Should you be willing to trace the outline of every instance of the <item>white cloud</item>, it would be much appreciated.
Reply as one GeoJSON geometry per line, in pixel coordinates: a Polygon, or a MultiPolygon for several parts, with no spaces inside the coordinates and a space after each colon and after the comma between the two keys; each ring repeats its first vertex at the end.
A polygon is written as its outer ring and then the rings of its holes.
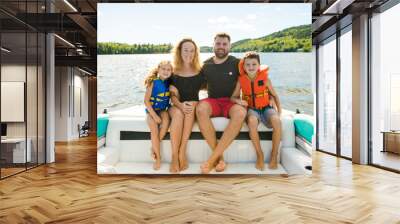
{"type": "Polygon", "coordinates": [[[226,28],[231,29],[247,31],[253,31],[255,30],[255,26],[252,24],[244,21],[244,20],[240,20],[234,23],[227,24],[226,28]]]}
{"type": "Polygon", "coordinates": [[[169,26],[163,26],[157,25],[153,25],[152,28],[158,30],[162,31],[173,30],[174,28],[175,27],[169,26]]]}
{"type": "Polygon", "coordinates": [[[209,28],[211,28],[214,30],[235,30],[248,31],[252,31],[256,30],[254,24],[247,22],[247,20],[255,18],[255,15],[248,15],[247,17],[246,15],[246,20],[233,18],[230,18],[226,16],[222,16],[208,19],[208,23],[210,23],[209,28]]]}
{"type": "Polygon", "coordinates": [[[220,17],[213,18],[209,18],[208,21],[209,23],[214,24],[222,24],[230,22],[230,19],[228,17],[224,16],[220,16],[220,17]]]}
{"type": "Polygon", "coordinates": [[[256,14],[248,14],[246,17],[247,20],[255,20],[257,18],[256,14]]]}

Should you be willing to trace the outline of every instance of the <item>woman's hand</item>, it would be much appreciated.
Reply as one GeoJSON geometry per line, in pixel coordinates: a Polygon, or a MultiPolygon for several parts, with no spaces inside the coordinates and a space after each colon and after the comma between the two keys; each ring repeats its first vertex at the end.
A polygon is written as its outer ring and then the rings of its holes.
{"type": "Polygon", "coordinates": [[[193,112],[194,108],[193,102],[188,101],[184,101],[183,103],[182,101],[182,107],[183,111],[185,114],[189,114],[193,112]]]}

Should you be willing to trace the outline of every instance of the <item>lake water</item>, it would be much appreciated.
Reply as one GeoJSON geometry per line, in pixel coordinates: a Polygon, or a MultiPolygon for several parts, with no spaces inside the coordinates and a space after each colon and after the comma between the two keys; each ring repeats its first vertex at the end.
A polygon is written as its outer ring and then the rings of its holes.
{"type": "MultiPolygon", "coordinates": [[[[105,107],[110,111],[122,109],[132,106],[143,104],[144,95],[145,91],[144,80],[150,69],[157,65],[162,60],[171,60],[171,54],[136,54],[132,55],[98,55],[98,73],[97,78],[98,84],[98,112],[101,113],[105,107]]],[[[270,67],[269,76],[275,89],[279,96],[284,109],[295,111],[297,109],[312,116],[313,112],[312,69],[312,57],[311,53],[261,53],[261,63],[266,64],[270,67]]],[[[213,55],[212,53],[201,53],[201,60],[205,60],[213,55]]],[[[242,57],[244,53],[231,53],[237,57],[242,57]]]]}

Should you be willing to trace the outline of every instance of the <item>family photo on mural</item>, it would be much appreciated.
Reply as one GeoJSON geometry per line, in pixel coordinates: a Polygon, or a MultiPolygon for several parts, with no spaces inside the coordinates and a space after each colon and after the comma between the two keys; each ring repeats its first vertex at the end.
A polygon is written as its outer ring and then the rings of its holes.
{"type": "MultiPolygon", "coordinates": [[[[264,5],[250,4],[245,5],[250,13],[242,17],[229,15],[244,8],[234,4],[203,4],[197,9],[203,13],[191,16],[193,20],[184,23],[177,15],[165,19],[165,26],[152,24],[152,20],[157,18],[144,17],[137,25],[144,39],[138,40],[118,39],[124,31],[107,25],[110,18],[119,19],[119,15],[114,13],[121,5],[108,4],[99,8],[99,33],[98,56],[99,74],[98,111],[103,113],[98,115],[99,123],[98,139],[103,140],[98,147],[98,173],[188,174],[197,173],[206,174],[210,173],[233,174],[239,173],[284,174],[309,173],[311,165],[310,151],[313,143],[313,101],[311,83],[311,13],[307,4],[296,7],[283,4],[264,5]],[[282,8],[291,11],[291,17],[281,24],[274,22],[272,15],[282,13],[282,8]],[[213,5],[225,10],[227,14],[207,10],[213,5]],[[167,40],[167,33],[171,33],[174,23],[180,38],[173,34],[167,40]],[[199,23],[204,24],[204,31],[190,25],[199,23]],[[144,23],[155,29],[140,29],[144,23]]],[[[136,17],[144,16],[139,11],[162,12],[163,6],[136,5],[127,8],[137,12],[136,17]]],[[[179,3],[175,9],[186,16],[190,6],[179,3]]],[[[125,12],[118,10],[120,15],[125,12]]]]}

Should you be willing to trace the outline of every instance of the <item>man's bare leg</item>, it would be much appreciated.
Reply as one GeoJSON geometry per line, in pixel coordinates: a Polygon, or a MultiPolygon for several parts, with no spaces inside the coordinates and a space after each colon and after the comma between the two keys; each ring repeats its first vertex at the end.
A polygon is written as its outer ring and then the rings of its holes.
{"type": "MultiPolygon", "coordinates": [[[[212,110],[211,106],[208,102],[202,101],[200,101],[197,106],[196,109],[196,116],[199,127],[200,130],[202,134],[210,148],[214,151],[217,145],[216,132],[214,127],[211,121],[212,110]]],[[[223,161],[223,157],[220,157],[220,161],[224,162],[223,161]]],[[[215,165],[217,164],[213,164],[213,166],[215,165]]]]}
{"type": "Polygon", "coordinates": [[[261,148],[259,135],[258,130],[258,128],[259,122],[257,117],[253,115],[248,115],[247,119],[247,123],[249,130],[249,135],[255,149],[257,155],[257,159],[255,167],[260,170],[264,170],[264,156],[263,152],[261,148]]]}
{"type": "Polygon", "coordinates": [[[169,113],[171,117],[170,134],[171,142],[172,154],[172,158],[170,168],[170,172],[173,173],[177,173],[179,170],[179,168],[178,153],[181,141],[182,132],[184,115],[182,111],[178,108],[174,106],[169,109],[169,113]]]}
{"type": "Polygon", "coordinates": [[[208,173],[212,170],[213,166],[212,166],[224,152],[226,149],[232,142],[239,133],[241,128],[247,112],[245,108],[239,105],[235,104],[231,108],[229,112],[230,119],[229,123],[224,132],[221,138],[211,156],[206,162],[202,164],[201,169],[202,173],[208,173]]]}
{"type": "Polygon", "coordinates": [[[278,163],[277,159],[278,153],[281,137],[281,123],[280,119],[278,115],[272,115],[270,118],[271,124],[273,129],[272,142],[272,147],[271,156],[269,164],[269,168],[271,169],[275,169],[278,167],[278,163]]]}

